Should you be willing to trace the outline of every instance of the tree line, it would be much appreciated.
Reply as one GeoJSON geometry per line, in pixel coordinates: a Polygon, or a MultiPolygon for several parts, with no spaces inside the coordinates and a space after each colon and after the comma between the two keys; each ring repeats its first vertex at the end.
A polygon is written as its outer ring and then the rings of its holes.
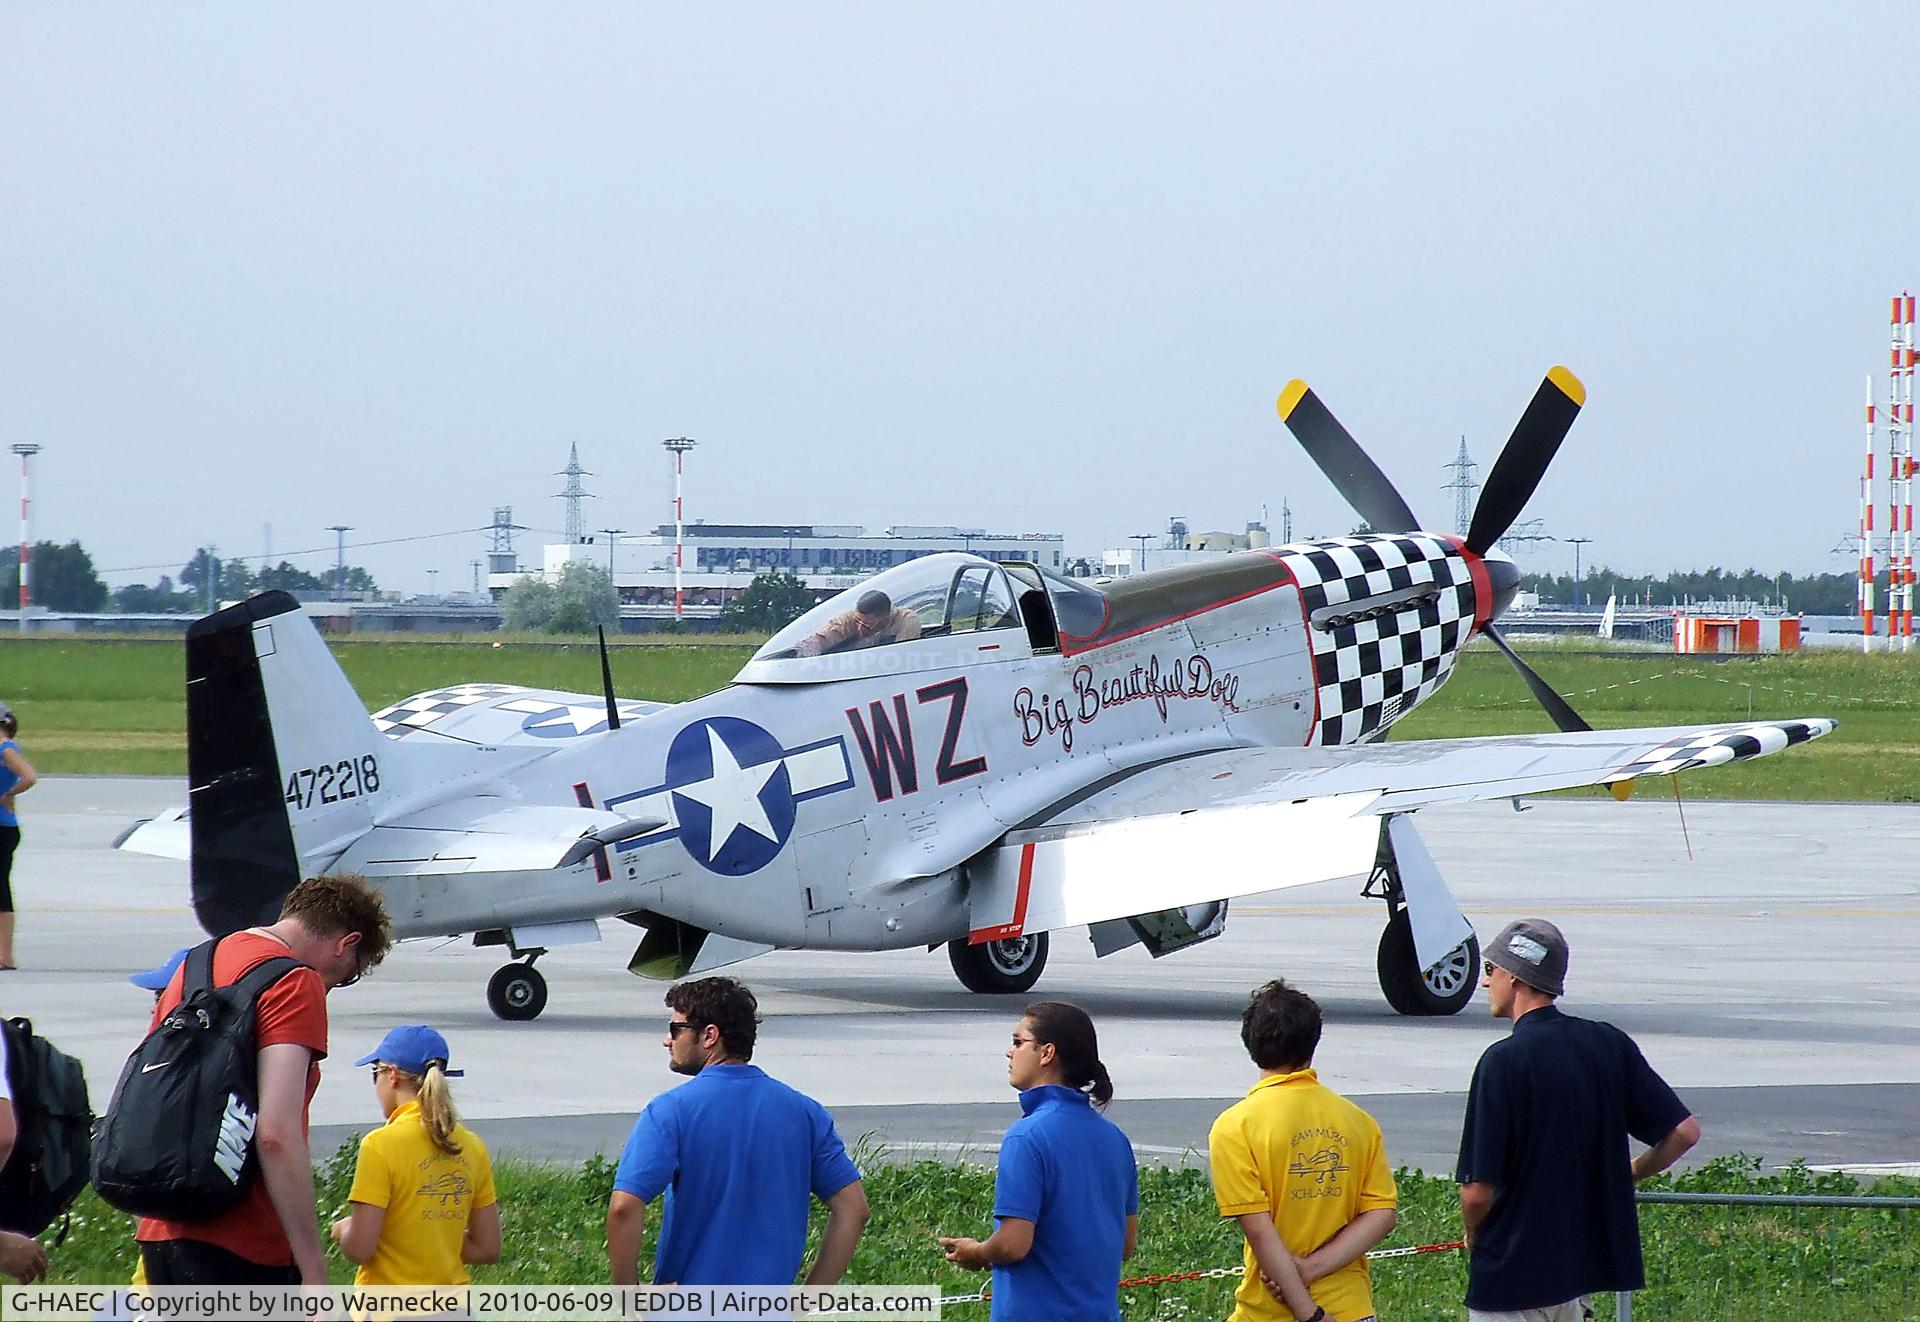
{"type": "MultiPolygon", "coordinates": [[[[324,592],[334,589],[333,573],[312,574],[284,560],[273,566],[251,567],[244,559],[221,559],[208,548],[200,547],[175,576],[162,574],[154,584],[131,584],[110,591],[80,541],[61,544],[43,540],[31,546],[30,583],[33,605],[52,611],[143,613],[204,613],[224,601],[237,600],[264,590],[324,592]]],[[[0,603],[10,607],[18,602],[19,572],[17,546],[0,550],[0,603]]],[[[378,592],[377,582],[362,566],[345,566],[340,587],[349,594],[378,592]]]]}
{"type": "MultiPolygon", "coordinates": [[[[1663,576],[1628,576],[1603,566],[1587,571],[1582,577],[1580,597],[1585,605],[1602,606],[1611,594],[1623,601],[1645,601],[1657,607],[1703,601],[1749,601],[1775,605],[1788,612],[1815,615],[1849,615],[1857,609],[1857,574],[1848,572],[1800,575],[1782,572],[1771,574],[1751,568],[1733,572],[1716,566],[1703,571],[1675,571],[1663,576]]],[[[1542,602],[1570,606],[1575,600],[1573,575],[1522,574],[1521,589],[1538,593],[1542,602]]],[[[1884,577],[1876,590],[1876,602],[1885,603],[1884,577]]]]}

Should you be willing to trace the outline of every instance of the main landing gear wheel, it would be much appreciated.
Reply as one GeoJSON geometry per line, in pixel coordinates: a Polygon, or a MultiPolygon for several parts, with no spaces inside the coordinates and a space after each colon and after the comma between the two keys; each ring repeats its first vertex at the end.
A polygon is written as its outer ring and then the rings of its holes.
{"type": "Polygon", "coordinates": [[[1432,970],[1422,971],[1415,950],[1409,915],[1404,908],[1394,914],[1380,937],[1376,965],[1381,988],[1390,1006],[1402,1015],[1435,1016],[1455,1014],[1472,998],[1479,969],[1479,945],[1475,935],[1449,953],[1432,970]]]}
{"type": "Polygon", "coordinates": [[[1048,955],[1048,934],[1040,933],[973,945],[962,939],[948,943],[949,961],[962,984],[970,991],[989,994],[1010,994],[1026,992],[1034,986],[1043,971],[1048,955]]]}
{"type": "Polygon", "coordinates": [[[495,972],[488,985],[487,998],[490,1009],[500,1019],[510,1021],[527,1021],[535,1018],[544,1010],[548,997],[547,982],[528,960],[506,964],[495,972]]]}

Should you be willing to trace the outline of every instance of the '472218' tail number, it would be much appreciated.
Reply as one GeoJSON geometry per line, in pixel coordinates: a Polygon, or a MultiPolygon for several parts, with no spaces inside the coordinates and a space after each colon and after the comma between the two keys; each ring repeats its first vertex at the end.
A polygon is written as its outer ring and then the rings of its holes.
{"type": "Polygon", "coordinates": [[[294,771],[288,777],[284,799],[291,808],[302,810],[312,807],[315,803],[332,804],[375,793],[381,788],[376,756],[369,754],[356,759],[348,759],[294,771]]]}

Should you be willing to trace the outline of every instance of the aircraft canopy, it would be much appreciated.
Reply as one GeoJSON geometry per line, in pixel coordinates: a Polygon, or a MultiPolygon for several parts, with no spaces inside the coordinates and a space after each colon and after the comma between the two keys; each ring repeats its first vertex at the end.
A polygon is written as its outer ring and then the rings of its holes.
{"type": "Polygon", "coordinates": [[[964,552],[925,556],[885,570],[824,601],[776,634],[753,656],[755,662],[844,654],[919,640],[1018,627],[1021,622],[1007,576],[995,562],[964,552]]]}

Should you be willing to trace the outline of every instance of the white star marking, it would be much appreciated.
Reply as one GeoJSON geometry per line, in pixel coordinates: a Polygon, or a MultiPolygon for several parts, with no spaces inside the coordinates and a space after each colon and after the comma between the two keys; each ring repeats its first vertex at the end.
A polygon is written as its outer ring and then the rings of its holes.
{"type": "Polygon", "coordinates": [[[777,844],[779,839],[758,796],[760,792],[783,764],[783,759],[776,759],[751,768],[743,768],[712,725],[707,727],[713,770],[710,779],[674,788],[674,792],[707,806],[712,812],[712,825],[709,835],[709,858],[720,854],[738,829],[746,828],[777,844]]]}
{"type": "MultiPolygon", "coordinates": [[[[570,726],[574,735],[582,734],[606,724],[606,706],[559,705],[530,699],[523,699],[501,705],[503,710],[536,714],[545,718],[531,723],[530,730],[553,730],[570,726]]],[[[637,713],[621,707],[620,714],[623,722],[637,718],[637,713]]]]}

